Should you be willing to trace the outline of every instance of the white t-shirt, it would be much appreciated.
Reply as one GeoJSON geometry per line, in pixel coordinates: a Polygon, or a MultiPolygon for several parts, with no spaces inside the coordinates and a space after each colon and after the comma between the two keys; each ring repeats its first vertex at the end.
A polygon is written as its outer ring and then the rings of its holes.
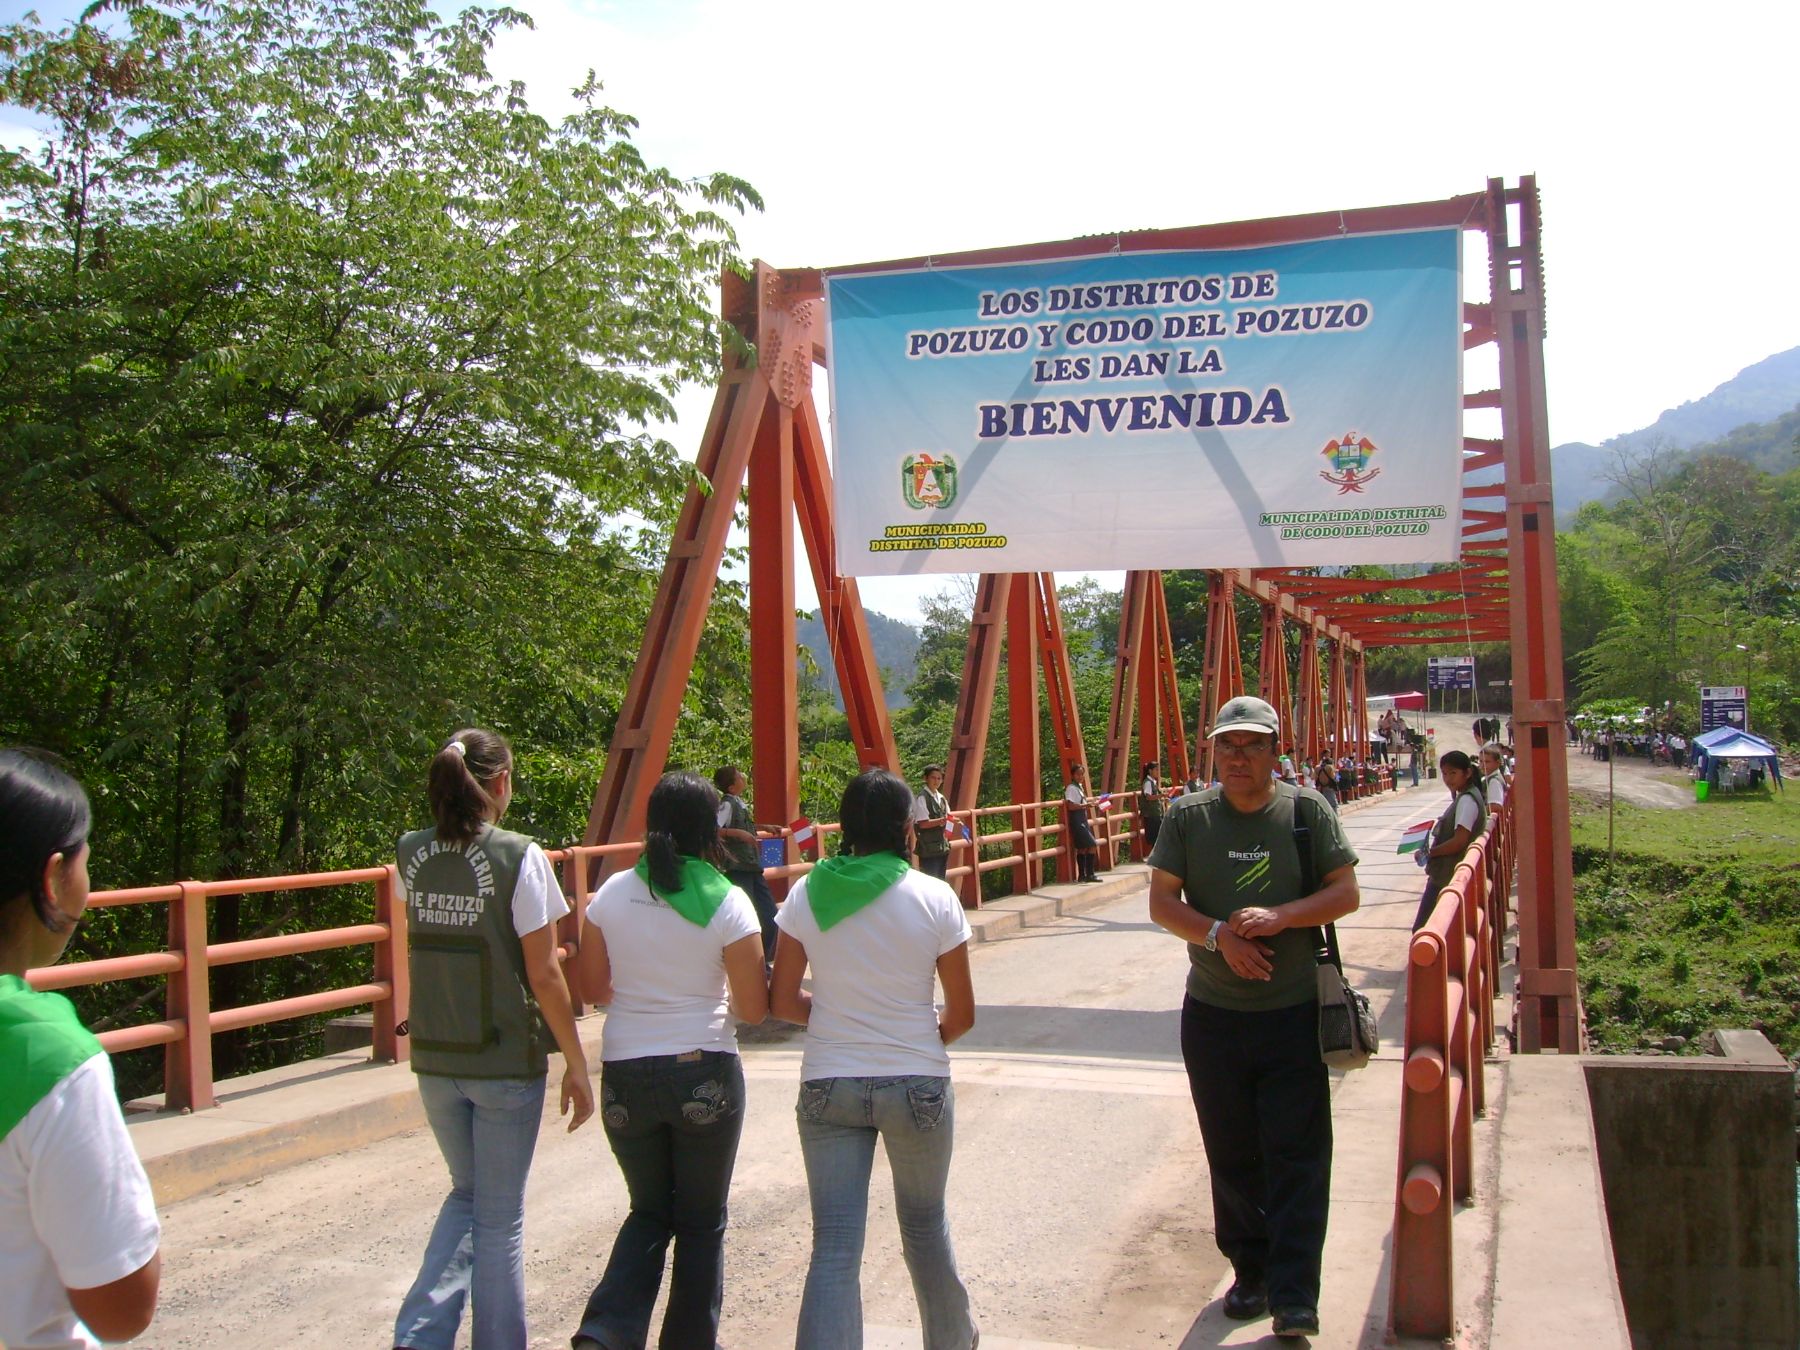
{"type": "Polygon", "coordinates": [[[1463,827],[1473,836],[1479,820],[1480,810],[1472,793],[1462,792],[1457,797],[1455,814],[1450,835],[1434,839],[1434,845],[1445,843],[1454,832],[1455,827],[1463,827]]]}
{"type": "Polygon", "coordinates": [[[935,966],[939,957],[970,941],[970,928],[957,894],[944,882],[911,869],[877,899],[823,932],[812,914],[805,877],[798,882],[777,914],[777,925],[805,948],[812,973],[812,1003],[801,1073],[802,1079],[915,1075],[948,1076],[950,1059],[938,1031],[935,966]]]}
{"type": "Polygon", "coordinates": [[[101,1344],[73,1313],[65,1289],[89,1289],[119,1280],[141,1268],[157,1252],[160,1230],[150,1186],[118,1108],[110,1059],[98,1052],[61,1081],[0,1142],[0,1341],[13,1350],[91,1350],[101,1344]]]}
{"type": "Polygon", "coordinates": [[[683,917],[657,896],[630,868],[608,878],[591,899],[585,914],[605,938],[615,992],[603,1028],[602,1061],[615,1061],[704,1050],[737,1053],[736,1024],[730,1016],[723,950],[733,943],[762,930],[750,900],[741,889],[733,885],[705,928],[683,917]]]}
{"type": "Polygon", "coordinates": [[[1490,808],[1502,806],[1507,798],[1503,772],[1497,770],[1485,778],[1483,784],[1484,794],[1490,808]]]}
{"type": "Polygon", "coordinates": [[[1086,794],[1082,786],[1078,783],[1071,782],[1065,790],[1064,797],[1065,801],[1076,806],[1085,806],[1087,799],[1086,794]]]}
{"type": "Polygon", "coordinates": [[[934,812],[931,808],[931,803],[926,792],[922,791],[914,795],[911,820],[916,824],[929,819],[938,819],[940,815],[946,815],[948,811],[947,801],[939,793],[939,800],[944,802],[945,812],[934,812]]]}
{"type": "Polygon", "coordinates": [[[512,900],[511,910],[515,933],[522,936],[535,932],[570,913],[570,907],[555,876],[553,868],[543,849],[535,843],[529,843],[521,865],[518,882],[512,900]]]}

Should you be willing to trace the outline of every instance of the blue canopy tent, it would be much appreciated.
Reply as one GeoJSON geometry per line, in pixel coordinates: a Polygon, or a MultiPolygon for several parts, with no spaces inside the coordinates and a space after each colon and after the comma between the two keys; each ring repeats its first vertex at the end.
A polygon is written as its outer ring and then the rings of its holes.
{"type": "Polygon", "coordinates": [[[1695,776],[1710,783],[1715,788],[1720,786],[1720,768],[1723,761],[1747,761],[1766,772],[1778,786],[1782,786],[1779,755],[1772,744],[1746,731],[1733,727],[1720,727],[1695,737],[1692,743],[1695,776]]]}

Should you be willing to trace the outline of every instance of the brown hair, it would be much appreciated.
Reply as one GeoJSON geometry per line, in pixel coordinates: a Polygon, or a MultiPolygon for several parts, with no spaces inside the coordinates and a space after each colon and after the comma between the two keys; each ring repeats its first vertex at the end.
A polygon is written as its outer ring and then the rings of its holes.
{"type": "Polygon", "coordinates": [[[428,778],[428,794],[439,838],[448,843],[463,843],[472,839],[498,802],[489,785],[512,767],[512,752],[506,740],[497,733],[482,728],[468,728],[456,732],[431,761],[428,778]]]}

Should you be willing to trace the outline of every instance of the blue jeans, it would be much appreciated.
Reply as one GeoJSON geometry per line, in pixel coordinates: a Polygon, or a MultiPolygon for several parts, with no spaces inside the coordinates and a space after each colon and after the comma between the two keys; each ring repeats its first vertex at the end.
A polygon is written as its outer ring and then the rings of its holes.
{"type": "Polygon", "coordinates": [[[671,1240],[675,1248],[669,1298],[658,1345],[664,1350],[714,1350],[723,1298],[723,1240],[727,1222],[727,1198],[744,1119],[745,1091],[741,1060],[735,1053],[697,1051],[681,1055],[649,1056],[603,1064],[600,1116],[629,1191],[630,1211],[619,1232],[601,1280],[590,1295],[577,1336],[590,1338],[606,1350],[640,1350],[645,1346],[671,1240]]]}
{"type": "Polygon", "coordinates": [[[475,1350],[523,1350],[527,1343],[523,1267],[523,1195],[542,1117],[546,1079],[462,1079],[420,1073],[417,1080],[426,1115],[447,1164],[452,1186],[435,1222],[418,1275],[404,1299],[395,1326],[394,1345],[422,1350],[452,1350],[466,1298],[472,1302],[472,1345],[475,1350]]]}
{"type": "Polygon", "coordinates": [[[896,1216],[922,1322],[924,1350],[968,1350],[976,1336],[967,1291],[957,1272],[944,1203],[953,1142],[953,1094],[948,1077],[909,1076],[880,1078],[842,1077],[802,1082],[797,1106],[798,1126],[811,1199],[813,1242],[796,1335],[796,1350],[857,1350],[863,1343],[860,1273],[866,1229],[869,1187],[877,1136],[885,1143],[895,1188],[896,1216]]]}

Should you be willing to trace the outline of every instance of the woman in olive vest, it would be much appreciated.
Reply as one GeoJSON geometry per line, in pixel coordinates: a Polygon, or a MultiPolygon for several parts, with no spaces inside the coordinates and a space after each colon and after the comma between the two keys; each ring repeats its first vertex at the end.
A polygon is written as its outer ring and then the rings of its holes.
{"type": "Polygon", "coordinates": [[[522,1350],[527,1343],[523,1269],[523,1193],[542,1117],[549,1042],[565,1057],[560,1106],[573,1131],[594,1112],[594,1097],[558,955],[554,924],[569,911],[548,860],[535,842],[496,827],[513,796],[512,754],[506,740],[489,730],[467,729],[458,732],[433,758],[427,784],[435,827],[403,835],[396,850],[409,923],[411,1057],[426,1115],[450,1171],[451,1188],[434,1225],[418,1275],[403,1301],[395,1326],[395,1346],[439,1350],[454,1341],[466,1298],[472,1305],[472,1344],[475,1350],[522,1350]]]}
{"type": "Polygon", "coordinates": [[[89,802],[79,784],[52,763],[30,751],[0,749],[0,1342],[19,1350],[130,1340],[147,1328],[156,1307],[160,1274],[159,1227],[151,1191],[120,1112],[109,1058],[63,995],[30,989],[24,973],[59,960],[88,901],[89,802]]]}
{"type": "Polygon", "coordinates": [[[950,812],[949,803],[941,792],[943,773],[941,766],[933,764],[926,767],[923,774],[924,789],[914,796],[912,810],[914,845],[920,871],[939,880],[946,879],[950,848],[947,832],[950,812]]]}
{"type": "Polygon", "coordinates": [[[1453,749],[1439,760],[1440,776],[1451,794],[1451,801],[1433,829],[1428,846],[1417,851],[1416,856],[1427,874],[1426,887],[1412,928],[1415,933],[1429,920],[1441,889],[1449,882],[1468,847],[1481,834],[1486,822],[1487,809],[1479,788],[1475,764],[1466,753],[1453,749]]]}
{"type": "Polygon", "coordinates": [[[1097,840],[1090,826],[1085,768],[1080,764],[1070,766],[1068,783],[1063,794],[1065,805],[1065,826],[1071,839],[1077,862],[1077,874],[1074,880],[1080,882],[1097,882],[1097,840]]]}
{"type": "Polygon", "coordinates": [[[1146,762],[1142,765],[1139,802],[1144,838],[1144,856],[1148,857],[1149,851],[1153,849],[1159,834],[1164,813],[1164,802],[1161,785],[1157,774],[1158,764],[1154,762],[1146,762]]]}
{"type": "Polygon", "coordinates": [[[630,1208],[572,1342],[574,1350],[639,1350],[646,1345],[669,1248],[675,1247],[669,1294],[658,1344],[665,1350],[710,1350],[716,1343],[723,1298],[723,1251],[728,1194],[745,1115],[745,1083],[732,1016],[754,1025],[766,1016],[767,998],[759,920],[747,894],[718,869],[726,859],[717,824],[718,792],[694,774],[671,772],[661,777],[648,798],[644,855],[635,867],[608,876],[586,908],[577,964],[584,993],[608,1007],[602,1051],[602,1123],[629,1192],[630,1208]]]}

